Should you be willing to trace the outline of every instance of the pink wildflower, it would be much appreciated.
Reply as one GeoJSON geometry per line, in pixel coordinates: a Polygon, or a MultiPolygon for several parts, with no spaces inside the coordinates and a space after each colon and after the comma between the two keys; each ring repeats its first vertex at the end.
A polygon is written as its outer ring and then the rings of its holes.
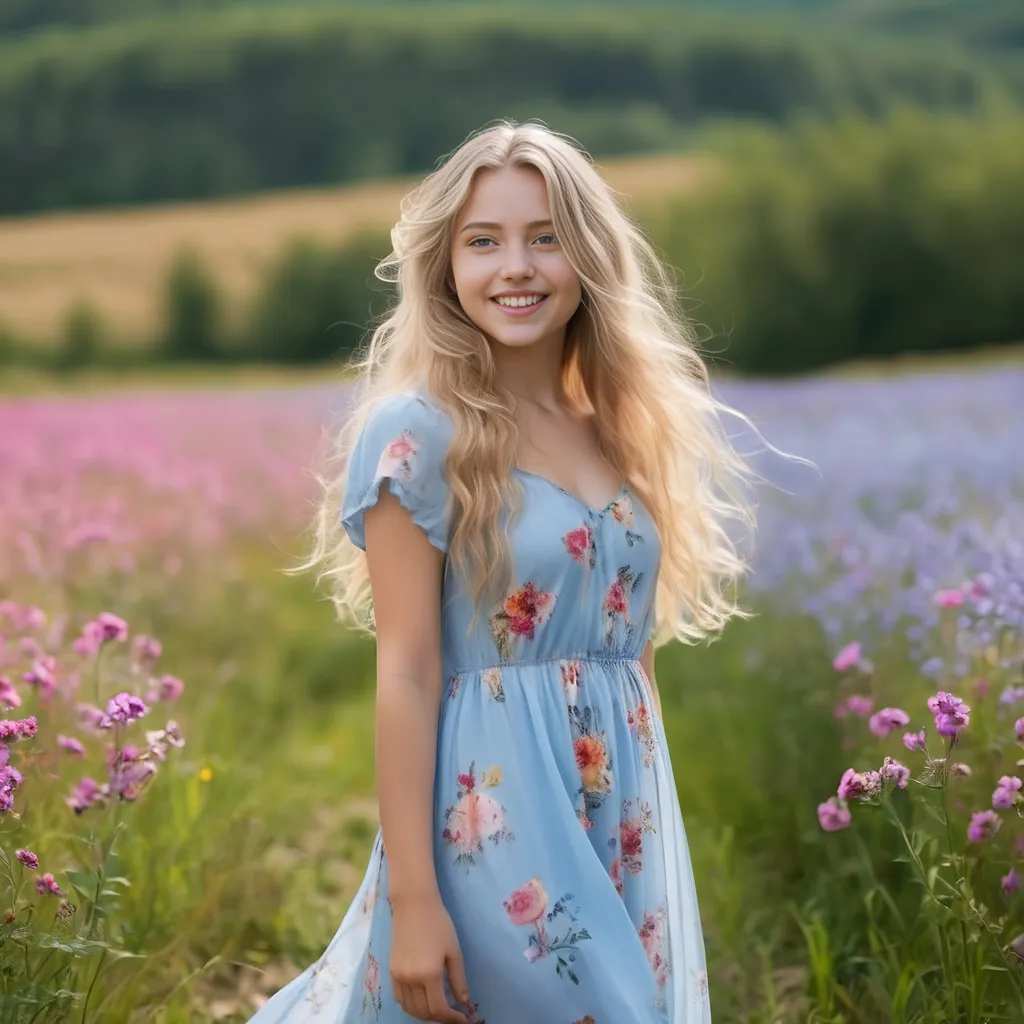
{"type": "Polygon", "coordinates": [[[1001,824],[1001,818],[992,810],[976,811],[972,816],[968,831],[968,838],[970,842],[979,843],[991,838],[998,830],[1001,824]]]}
{"type": "Polygon", "coordinates": [[[1014,867],[1011,866],[1009,873],[1002,877],[1001,882],[1004,895],[1008,898],[1016,891],[1020,888],[1020,881],[1014,867]]]}
{"type": "Polygon", "coordinates": [[[94,656],[99,650],[103,642],[104,634],[103,628],[98,622],[90,621],[83,626],[82,633],[72,644],[72,648],[78,653],[88,657],[94,656]]]}
{"type": "Polygon", "coordinates": [[[78,738],[58,734],[57,739],[58,746],[72,753],[78,757],[82,757],[86,754],[84,746],[78,738]]]}
{"type": "Polygon", "coordinates": [[[107,728],[111,722],[127,723],[143,717],[148,713],[149,709],[141,698],[127,692],[121,692],[108,701],[106,712],[107,717],[103,724],[107,728]]]}
{"type": "Polygon", "coordinates": [[[102,787],[93,779],[89,777],[83,777],[76,785],[72,793],[65,801],[76,814],[80,814],[102,799],[102,787]]]}
{"type": "Polygon", "coordinates": [[[941,589],[934,594],[933,600],[936,605],[942,608],[952,608],[961,606],[964,602],[964,595],[962,590],[958,588],[952,588],[948,589],[941,589]]]}
{"type": "Polygon", "coordinates": [[[19,862],[33,870],[39,868],[39,860],[37,855],[33,852],[27,849],[21,849],[16,851],[16,856],[19,862]]]}
{"type": "Polygon", "coordinates": [[[30,716],[21,720],[12,720],[8,719],[0,720],[0,742],[8,743],[19,738],[30,738],[36,736],[38,729],[36,716],[30,716]]]}
{"type": "Polygon", "coordinates": [[[970,707],[964,704],[963,700],[944,691],[939,691],[936,695],[928,699],[928,707],[935,715],[936,730],[941,736],[954,737],[969,724],[969,717],[970,707]]]}
{"type": "Polygon", "coordinates": [[[132,661],[137,664],[151,665],[162,655],[162,645],[160,641],[148,635],[138,634],[133,638],[132,647],[132,661]]]}
{"type": "Polygon", "coordinates": [[[909,781],[910,775],[909,769],[897,761],[886,755],[882,768],[879,773],[882,778],[893,782],[897,788],[906,789],[909,781]]]}
{"type": "Polygon", "coordinates": [[[110,613],[104,612],[99,615],[96,621],[102,631],[101,635],[104,642],[109,641],[122,642],[127,639],[128,631],[127,623],[122,619],[110,613]]]}
{"type": "Polygon", "coordinates": [[[1003,776],[998,781],[992,796],[992,804],[994,808],[1004,810],[1012,807],[1016,799],[1016,795],[1024,783],[1021,779],[1015,776],[1003,776]]]}
{"type": "Polygon", "coordinates": [[[881,738],[887,738],[894,730],[909,724],[909,715],[900,708],[883,708],[870,717],[869,727],[873,734],[881,738]]]}
{"type": "Polygon", "coordinates": [[[921,729],[918,733],[914,733],[908,732],[903,735],[903,743],[906,749],[912,751],[923,750],[926,745],[925,729],[921,729]]]}
{"type": "Polygon", "coordinates": [[[868,798],[876,794],[880,785],[881,778],[878,772],[871,771],[863,773],[859,773],[852,769],[847,769],[844,773],[837,790],[837,795],[843,800],[868,798]]]}
{"type": "Polygon", "coordinates": [[[37,892],[44,895],[48,894],[52,895],[63,896],[64,894],[57,883],[52,873],[47,872],[37,878],[35,883],[37,892]]]}
{"type": "Polygon", "coordinates": [[[20,695],[8,677],[4,675],[0,675],[0,705],[10,709],[20,706],[22,699],[20,695]]]}
{"type": "Polygon", "coordinates": [[[836,797],[832,797],[827,801],[818,805],[817,811],[820,827],[827,832],[835,832],[847,827],[851,821],[851,815],[849,809],[837,801],[836,797]]]}
{"type": "Polygon", "coordinates": [[[834,669],[839,672],[845,672],[857,666],[861,660],[862,650],[861,644],[855,641],[844,646],[835,656],[833,662],[834,669]]]}
{"type": "Polygon", "coordinates": [[[13,798],[14,792],[24,779],[19,771],[12,766],[6,764],[0,767],[0,813],[6,813],[13,810],[13,798]]]}

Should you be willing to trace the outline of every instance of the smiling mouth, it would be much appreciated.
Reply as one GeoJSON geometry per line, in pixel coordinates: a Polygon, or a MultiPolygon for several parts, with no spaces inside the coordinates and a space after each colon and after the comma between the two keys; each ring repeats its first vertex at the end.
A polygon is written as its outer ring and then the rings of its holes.
{"type": "Polygon", "coordinates": [[[535,295],[511,297],[494,297],[490,300],[506,313],[522,315],[530,312],[540,307],[548,296],[540,294],[535,295]]]}

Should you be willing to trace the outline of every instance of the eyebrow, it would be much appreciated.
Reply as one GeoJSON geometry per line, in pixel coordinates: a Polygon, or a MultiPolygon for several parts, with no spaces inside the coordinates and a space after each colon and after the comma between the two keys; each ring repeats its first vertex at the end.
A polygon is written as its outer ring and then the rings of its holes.
{"type": "MultiPolygon", "coordinates": [[[[500,231],[503,225],[493,222],[472,222],[465,225],[460,229],[460,233],[470,230],[481,230],[500,231]]],[[[540,227],[553,226],[553,221],[549,219],[530,222],[527,226],[527,230],[533,230],[540,227]]]]}

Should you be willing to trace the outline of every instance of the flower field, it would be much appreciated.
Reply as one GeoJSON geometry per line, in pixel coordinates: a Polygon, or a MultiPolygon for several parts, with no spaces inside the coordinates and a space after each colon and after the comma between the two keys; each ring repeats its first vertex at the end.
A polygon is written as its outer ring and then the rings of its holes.
{"type": "MultiPolygon", "coordinates": [[[[0,399],[0,914],[0,1021],[244,1021],[261,999],[318,955],[343,915],[376,831],[372,793],[372,645],[341,632],[310,578],[282,574],[304,550],[300,532],[313,508],[312,459],[345,396],[336,387],[0,399]]],[[[810,467],[761,452],[760,529],[749,601],[759,614],[707,648],[660,650],[657,673],[701,899],[716,1019],[746,1022],[980,1022],[1024,1020],[1024,825],[1020,813],[1024,772],[1024,369],[1006,368],[872,379],[722,384],[723,396],[753,419],[773,446],[813,461],[810,467]]],[[[752,452],[760,442],[746,433],[738,447],[752,452]]]]}

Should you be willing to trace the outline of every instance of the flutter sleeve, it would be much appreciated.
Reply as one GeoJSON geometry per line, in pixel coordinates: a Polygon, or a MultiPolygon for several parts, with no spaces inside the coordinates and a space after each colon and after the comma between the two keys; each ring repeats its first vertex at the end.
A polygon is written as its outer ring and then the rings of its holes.
{"type": "Polygon", "coordinates": [[[413,520],[426,534],[431,544],[445,553],[448,549],[450,522],[450,496],[444,473],[444,462],[451,436],[450,422],[442,412],[417,395],[395,395],[382,400],[372,411],[355,442],[348,460],[341,522],[354,544],[365,551],[364,512],[377,503],[382,484],[386,482],[390,490],[410,513],[413,520]]]}

